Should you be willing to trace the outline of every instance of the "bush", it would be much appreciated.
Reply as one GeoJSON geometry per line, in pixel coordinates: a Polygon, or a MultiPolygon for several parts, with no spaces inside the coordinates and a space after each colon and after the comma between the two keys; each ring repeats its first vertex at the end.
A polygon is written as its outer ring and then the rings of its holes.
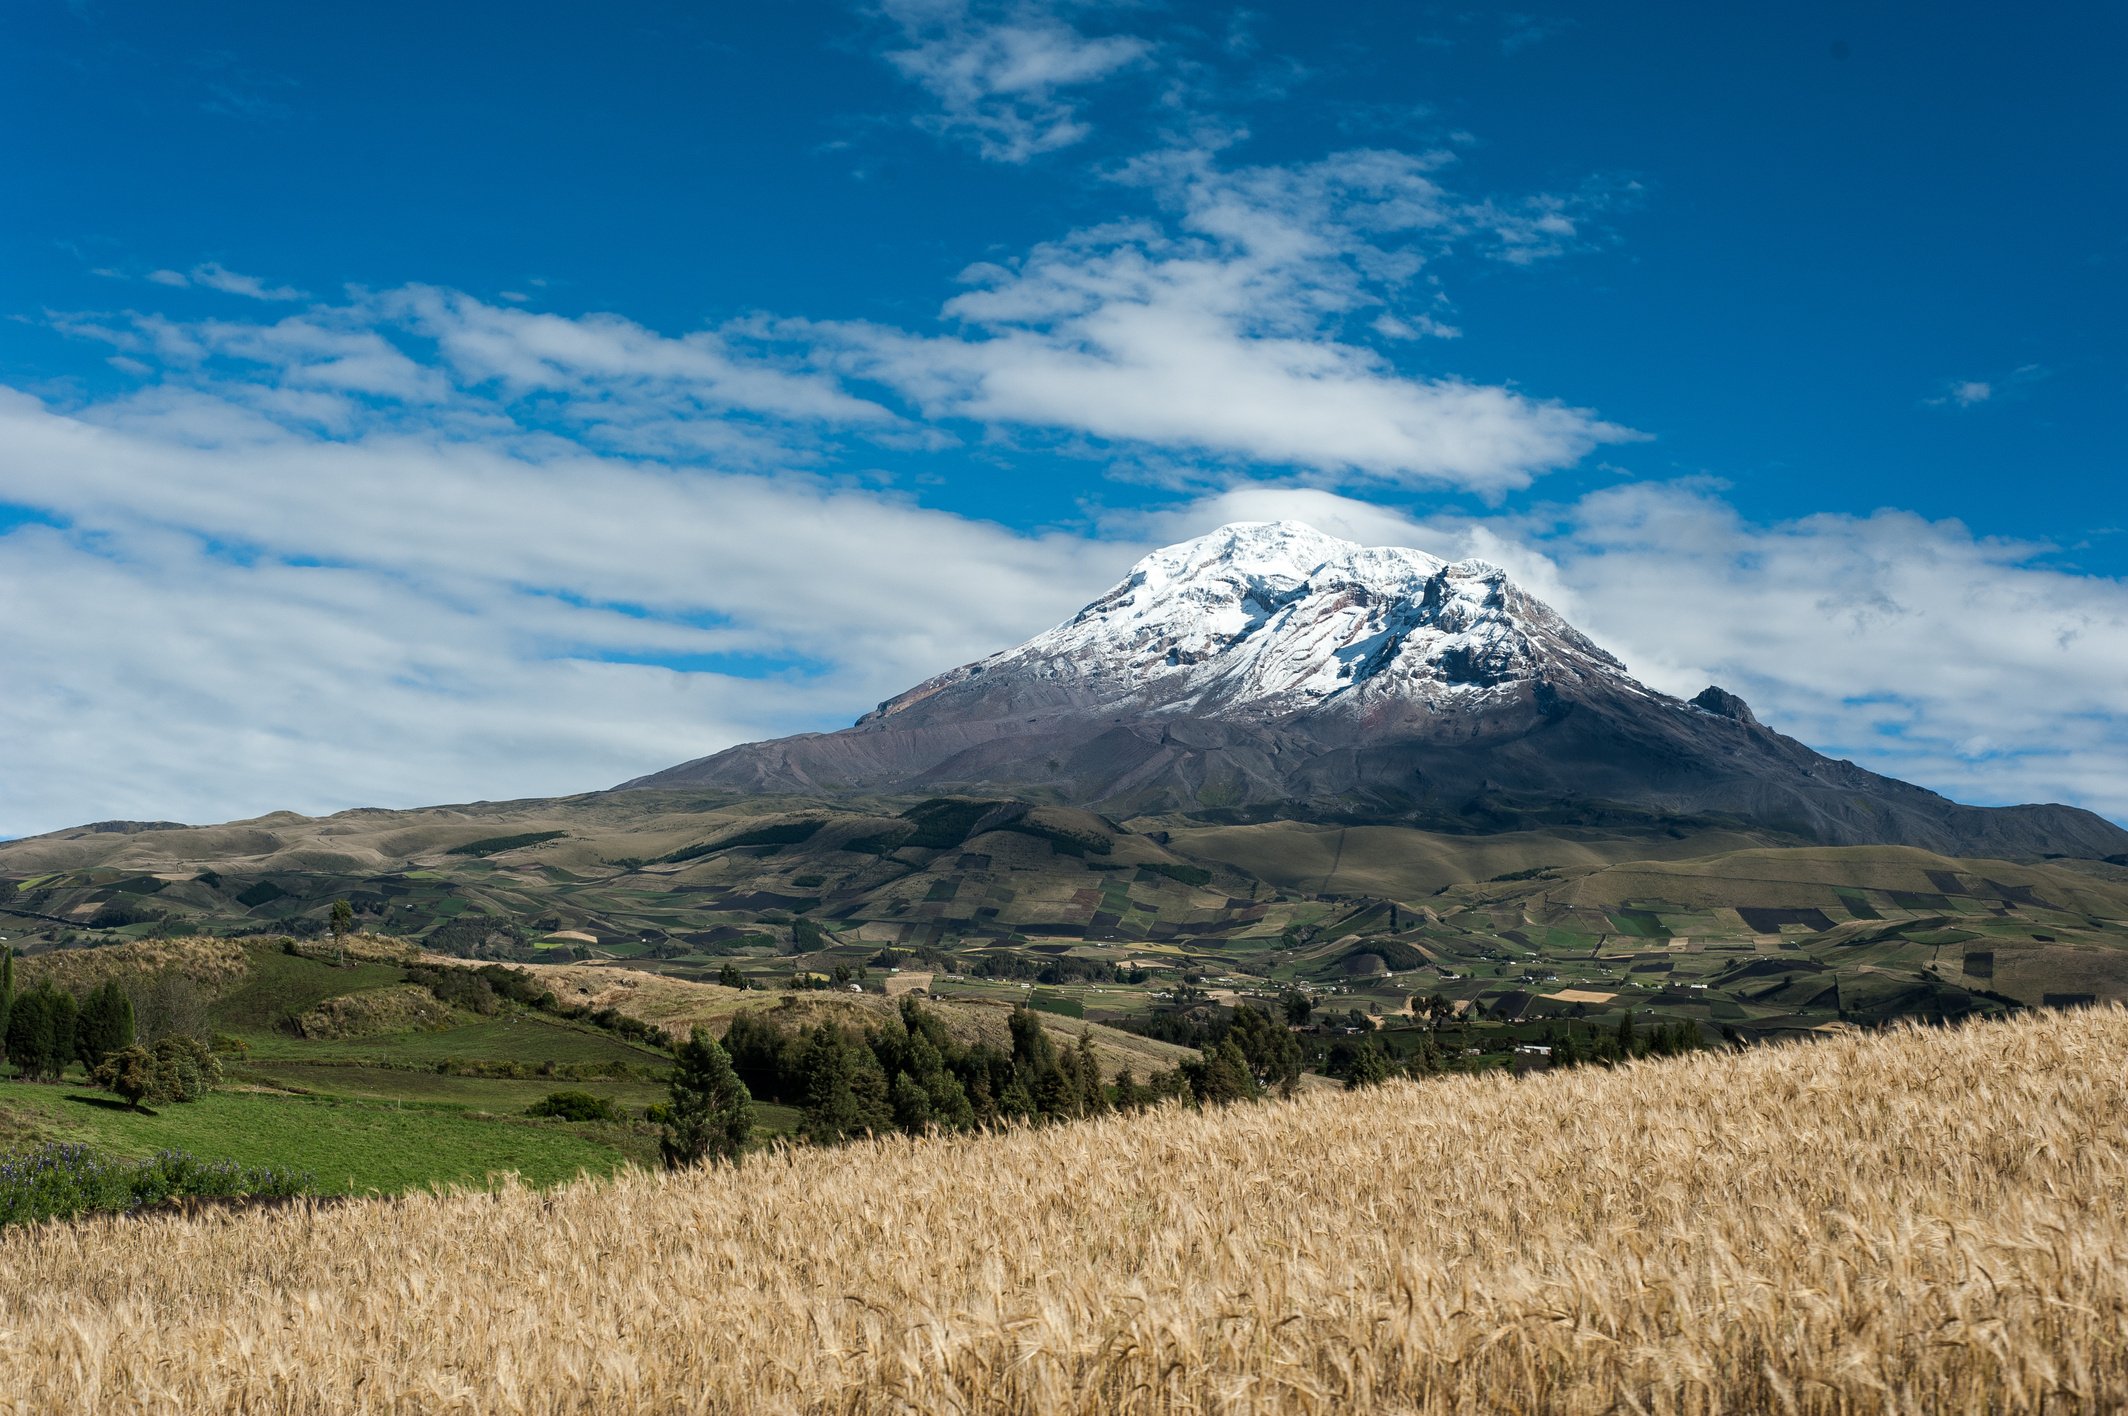
{"type": "Polygon", "coordinates": [[[575,1122],[615,1121],[619,1116],[610,1101],[583,1090],[565,1090],[552,1093],[526,1110],[526,1115],[575,1122]]]}
{"type": "Polygon", "coordinates": [[[124,1098],[136,1109],[148,1102],[195,1102],[214,1088],[222,1079],[221,1064],[210,1046],[195,1037],[176,1035],[160,1039],[151,1046],[134,1045],[110,1054],[92,1073],[91,1080],[98,1086],[124,1098]]]}
{"type": "Polygon", "coordinates": [[[492,964],[477,968],[442,965],[413,965],[405,968],[405,981],[425,986],[439,1002],[486,1016],[496,1015],[509,1002],[540,1010],[552,1010],[556,1005],[554,994],[531,973],[503,965],[492,964]]]}
{"type": "Polygon", "coordinates": [[[246,1167],[231,1161],[205,1162],[181,1151],[164,1151],[143,1162],[106,1158],[79,1144],[49,1144],[27,1151],[0,1155],[0,1225],[69,1218],[88,1212],[126,1212],[180,1198],[286,1198],[312,1193],[316,1182],[310,1172],[271,1167],[246,1167]]]}

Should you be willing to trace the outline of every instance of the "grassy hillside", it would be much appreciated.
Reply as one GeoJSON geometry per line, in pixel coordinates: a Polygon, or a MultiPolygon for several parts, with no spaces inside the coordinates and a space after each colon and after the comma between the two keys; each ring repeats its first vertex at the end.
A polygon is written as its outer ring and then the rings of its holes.
{"type": "MultiPolygon", "coordinates": [[[[192,934],[317,936],[335,899],[347,899],[363,928],[450,956],[623,971],[628,979],[575,978],[576,996],[672,1026],[724,1018],[743,996],[660,992],[648,976],[704,986],[732,978],[777,993],[860,984],[856,1014],[886,1007],[882,991],[920,988],[994,1030],[1002,1008],[1022,1001],[1054,1017],[1180,1034],[1161,1014],[1304,994],[1317,1009],[1311,1058],[1329,1068],[1348,1029],[1385,1026],[1398,1056],[1433,1043],[1504,1066],[1518,1044],[1544,1044],[1571,1030],[1615,1028],[1628,1013],[1691,1024],[1707,1040],[1761,1040],[1846,1023],[1952,1018],[2128,998],[2128,867],[2103,861],[1960,861],[1900,848],[1798,848],[1731,831],[1554,831],[1452,836],[1395,826],[1283,821],[1221,826],[1176,817],[1116,822],[1084,811],[974,798],[845,802],[638,792],[308,819],[284,813],[216,828],[75,830],[1,845],[0,930],[31,951],[192,934]],[[1420,1039],[1410,1029],[1413,998],[1456,1005],[1458,1034],[1420,1039]]],[[[1111,1067],[1131,1046],[1103,1034],[1111,1067]]]]}
{"type": "MultiPolygon", "coordinates": [[[[24,988],[49,980],[79,995],[107,978],[152,983],[151,992],[187,1015],[186,1030],[235,1040],[242,1053],[225,1052],[226,1088],[201,1102],[135,1113],[89,1085],[77,1066],[59,1086],[0,1080],[0,1146],[69,1140],[131,1158],[174,1147],[205,1159],[312,1170],[325,1193],[393,1192],[434,1184],[477,1183],[508,1172],[536,1185],[656,1160],[656,1132],[642,1112],[664,1098],[671,1057],[661,1048],[583,1021],[516,1005],[485,1014],[443,1004],[430,989],[409,981],[408,964],[468,965],[389,939],[363,935],[339,945],[273,940],[159,939],[35,954],[18,963],[24,988]],[[619,1109],[618,1122],[572,1123],[528,1118],[526,1109],[558,1089],[590,1092],[619,1109]]],[[[721,1034],[742,1007],[769,1011],[788,1030],[833,1018],[859,1031],[897,1016],[897,1002],[883,994],[813,991],[776,996],[610,966],[520,964],[564,1005],[619,1013],[680,1036],[697,1023],[721,1034]]],[[[1142,1078],[1194,1055],[1191,1050],[1074,1019],[1043,1017],[1058,1046],[1068,1048],[1086,1031],[1104,1076],[1127,1067],[1142,1078]]],[[[1006,1002],[933,1002],[932,1012],[958,1040],[1009,1046],[1006,1002]]],[[[799,1118],[790,1108],[763,1103],[756,1118],[768,1137],[791,1131],[799,1118]]]]}
{"type": "Polygon", "coordinates": [[[26,988],[47,980],[79,994],[105,978],[131,980],[180,1015],[181,1029],[232,1040],[239,1050],[224,1051],[225,1088],[198,1103],[161,1105],[145,1115],[92,1088],[76,1067],[59,1085],[0,1081],[0,1139],[12,1145],[76,1140],[119,1156],[145,1156],[172,1147],[209,1159],[309,1169],[325,1193],[391,1192],[430,1184],[477,1183],[506,1172],[542,1184],[655,1158],[655,1133],[641,1122],[578,1124],[528,1119],[525,1109],[562,1086],[591,1092],[634,1112],[663,1095],[668,1056],[596,1028],[519,1009],[489,1016],[447,1007],[403,980],[418,951],[399,941],[364,938],[341,948],[292,953],[279,940],[156,940],[35,955],[18,961],[18,981],[26,988]]]}
{"type": "Polygon", "coordinates": [[[2128,1136],[2128,1016],[2116,1008],[1526,1078],[1463,1078],[1200,1113],[1165,1111],[1053,1129],[754,1157],[736,1170],[629,1174],[547,1192],[358,1202],[338,1209],[58,1225],[0,1235],[0,1389],[39,1392],[42,1409],[501,1411],[755,1410],[1120,1412],[2099,1411],[2128,1389],[2128,1136]]]}

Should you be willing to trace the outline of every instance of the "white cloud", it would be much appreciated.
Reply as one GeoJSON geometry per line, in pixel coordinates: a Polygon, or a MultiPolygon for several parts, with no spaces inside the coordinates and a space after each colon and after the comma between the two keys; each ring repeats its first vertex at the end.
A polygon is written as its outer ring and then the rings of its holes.
{"type": "Polygon", "coordinates": [[[1122,180],[1153,190],[1173,220],[1103,225],[1036,248],[1017,264],[975,266],[964,276],[971,288],[944,306],[965,334],[932,337],[874,326],[808,326],[791,331],[842,348],[844,369],[913,398],[928,416],[1041,427],[1302,468],[1327,477],[1504,491],[1631,434],[1588,411],[1446,376],[1410,377],[1357,335],[1385,318],[1433,321],[1423,308],[1439,303],[1427,269],[1438,257],[1465,245],[1517,262],[1546,250],[1538,231],[1557,216],[1563,243],[1573,227],[1547,200],[1538,211],[1458,198],[1436,178],[1453,157],[1358,150],[1306,165],[1224,169],[1208,151],[1155,153],[1129,166],[1122,180]]]}
{"type": "Polygon", "coordinates": [[[232,271],[213,261],[194,266],[189,273],[170,269],[156,269],[144,278],[152,283],[177,288],[196,286],[260,301],[285,302],[304,298],[303,292],[293,287],[270,285],[260,278],[232,271]]]}
{"type": "Polygon", "coordinates": [[[1089,35],[1064,17],[1065,5],[1027,0],[1009,4],[984,3],[980,0],[885,0],[880,12],[897,26],[905,47],[890,50],[885,57],[906,78],[923,88],[939,106],[921,121],[939,132],[971,140],[986,159],[1017,164],[1082,141],[1090,131],[1069,91],[1098,83],[1144,60],[1153,48],[1146,40],[1126,35],[1089,35]]]}
{"type": "Polygon", "coordinates": [[[10,693],[0,697],[0,734],[19,747],[0,770],[0,832],[23,833],[109,815],[219,820],[284,807],[306,810],[583,790],[753,737],[838,722],[945,665],[976,656],[1068,613],[1103,581],[1103,549],[1071,537],[1024,535],[818,479],[713,473],[606,458],[557,444],[454,437],[447,425],[368,431],[343,442],[280,424],[248,404],[207,392],[173,390],[65,416],[22,394],[0,394],[0,496],[61,521],[0,535],[0,595],[10,607],[10,693]]]}
{"type": "Polygon", "coordinates": [[[2035,386],[2045,382],[2051,375],[2049,368],[2037,363],[2024,363],[1987,379],[1950,379],[1941,384],[1941,393],[1924,400],[1929,406],[1954,406],[1963,410],[1985,403],[2019,400],[2032,395],[2035,386]]]}
{"type": "Polygon", "coordinates": [[[494,383],[511,393],[546,392],[613,398],[635,390],[663,400],[678,397],[701,408],[740,408],[784,417],[845,422],[892,422],[894,416],[878,405],[845,393],[834,380],[802,368],[782,368],[756,354],[734,351],[723,335],[709,330],[677,338],[660,335],[622,317],[599,314],[571,318],[488,304],[458,292],[415,286],[378,298],[377,312],[436,342],[445,360],[461,378],[476,384],[494,383]]]}

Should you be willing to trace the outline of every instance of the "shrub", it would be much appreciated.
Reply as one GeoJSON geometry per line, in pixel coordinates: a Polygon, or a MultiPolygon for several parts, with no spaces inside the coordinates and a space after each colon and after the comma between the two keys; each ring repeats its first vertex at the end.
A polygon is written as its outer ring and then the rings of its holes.
{"type": "Polygon", "coordinates": [[[617,1120],[617,1112],[610,1101],[583,1090],[565,1090],[551,1093],[527,1109],[526,1115],[575,1122],[592,1122],[617,1120]]]}
{"type": "Polygon", "coordinates": [[[180,1198],[286,1198],[311,1193],[316,1184],[310,1172],[276,1167],[246,1167],[231,1161],[205,1162],[181,1151],[164,1151],[143,1162],[106,1158],[79,1144],[49,1144],[27,1151],[0,1155],[0,1225],[69,1218],[89,1212],[126,1212],[180,1198]]]}
{"type": "Polygon", "coordinates": [[[196,1102],[222,1081],[222,1066],[209,1045],[194,1036],[174,1035],[160,1039],[151,1046],[133,1045],[108,1055],[92,1074],[92,1082],[125,1098],[136,1109],[148,1102],[196,1102]]]}

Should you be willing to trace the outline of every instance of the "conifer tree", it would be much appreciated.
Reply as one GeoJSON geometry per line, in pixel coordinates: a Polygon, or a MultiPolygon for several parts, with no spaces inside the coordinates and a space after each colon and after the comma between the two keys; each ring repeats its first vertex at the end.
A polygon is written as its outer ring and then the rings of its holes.
{"type": "Polygon", "coordinates": [[[929,1092],[909,1073],[904,1071],[896,1075],[891,1088],[890,1099],[896,1128],[910,1134],[924,1134],[932,1127],[932,1110],[929,1092]]]}
{"type": "Polygon", "coordinates": [[[1369,1038],[1355,1053],[1346,1081],[1347,1090],[1357,1090],[1387,1081],[1393,1073],[1390,1059],[1377,1042],[1369,1038]]]}
{"type": "Polygon", "coordinates": [[[1193,1078],[1193,1089],[1201,1105],[1222,1105],[1255,1097],[1258,1089],[1241,1049],[1230,1037],[1204,1050],[1203,1063],[1193,1078]]]}
{"type": "Polygon", "coordinates": [[[709,1160],[737,1160],[752,1132],[753,1111],[751,1094],[734,1070],[724,1048],[705,1030],[697,1026],[678,1050],[676,1070],[671,1082],[660,1147],[664,1163],[671,1168],[699,1166],[709,1160]]]}
{"type": "Polygon", "coordinates": [[[58,1080],[74,1057],[78,1007],[72,995],[46,985],[42,988],[47,994],[49,1038],[44,1061],[44,1073],[49,1080],[58,1080]]]}
{"type": "Polygon", "coordinates": [[[15,995],[14,982],[14,952],[10,944],[0,949],[0,1060],[4,1060],[7,1054],[5,1040],[15,995]]]}
{"type": "Polygon", "coordinates": [[[1101,1079],[1098,1061],[1094,1052],[1090,1031],[1081,1031],[1075,1049],[1085,1104],[1083,1114],[1100,1114],[1110,1109],[1108,1096],[1101,1079]]]}
{"type": "Polygon", "coordinates": [[[52,1024],[46,990],[38,989],[21,995],[12,1001],[7,1036],[7,1051],[20,1076],[29,1079],[42,1077],[53,1041],[52,1024]]]}
{"type": "Polygon", "coordinates": [[[886,1080],[868,1050],[854,1049],[839,1026],[823,1021],[811,1034],[799,1059],[805,1090],[805,1113],[800,1133],[815,1143],[835,1143],[892,1127],[892,1111],[886,1080]]]}
{"type": "Polygon", "coordinates": [[[131,1000],[114,979],[107,980],[90,994],[82,1006],[76,1022],[74,1051],[84,1067],[93,1073],[107,1056],[131,1046],[135,1040],[135,1019],[131,1000]]]}
{"type": "Polygon", "coordinates": [[[850,1050],[850,1076],[851,1094],[855,1101],[860,1131],[864,1134],[882,1134],[895,1129],[890,1081],[869,1049],[853,1046],[850,1050]]]}

